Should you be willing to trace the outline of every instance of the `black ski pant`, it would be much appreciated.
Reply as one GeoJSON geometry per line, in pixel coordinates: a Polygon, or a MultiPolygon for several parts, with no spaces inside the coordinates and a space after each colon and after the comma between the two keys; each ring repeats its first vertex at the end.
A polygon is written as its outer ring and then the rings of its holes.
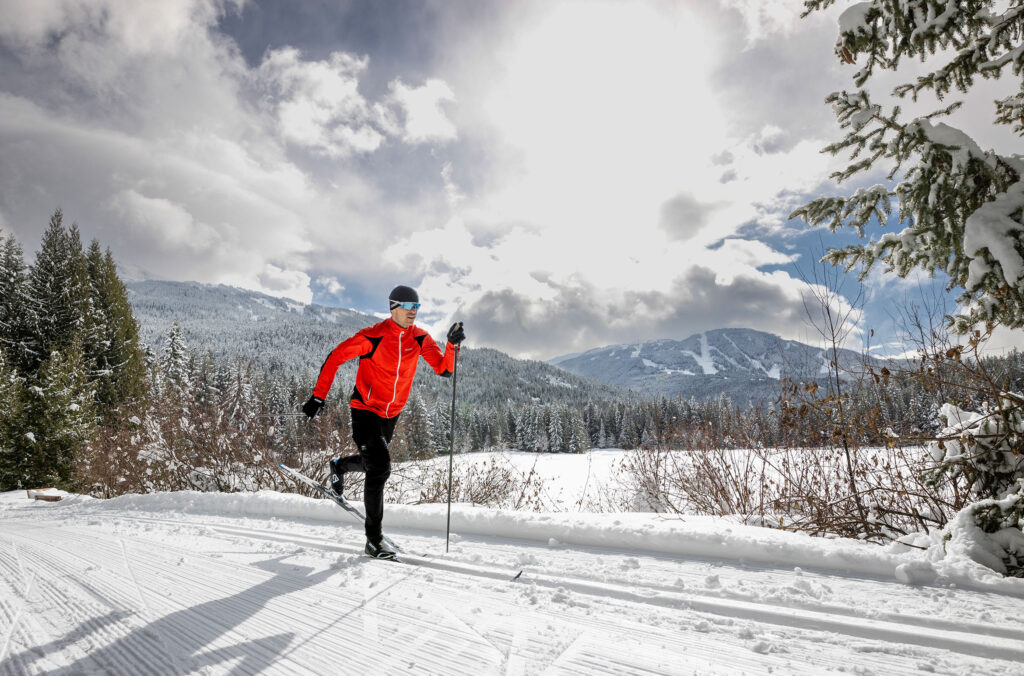
{"type": "Polygon", "coordinates": [[[391,463],[389,447],[398,417],[383,418],[369,411],[351,408],[352,430],[353,439],[358,449],[358,454],[342,458],[336,463],[344,472],[357,471],[365,473],[364,492],[364,500],[366,516],[365,529],[367,539],[376,544],[381,541],[382,531],[384,486],[391,473],[391,463]]]}

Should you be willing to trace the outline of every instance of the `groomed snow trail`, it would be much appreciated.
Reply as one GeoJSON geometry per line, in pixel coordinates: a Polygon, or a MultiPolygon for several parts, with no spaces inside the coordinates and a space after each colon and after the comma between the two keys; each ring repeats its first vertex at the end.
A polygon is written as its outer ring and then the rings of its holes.
{"type": "Polygon", "coordinates": [[[907,586],[892,579],[710,558],[699,559],[501,538],[462,537],[444,554],[444,535],[407,529],[390,531],[407,552],[408,566],[361,557],[361,526],[294,517],[144,511],[85,501],[42,505],[0,493],[0,674],[219,674],[223,673],[632,674],[818,674],[828,672],[871,674],[1020,674],[1024,660],[1024,626],[1019,619],[1019,595],[947,586],[907,586]]]}

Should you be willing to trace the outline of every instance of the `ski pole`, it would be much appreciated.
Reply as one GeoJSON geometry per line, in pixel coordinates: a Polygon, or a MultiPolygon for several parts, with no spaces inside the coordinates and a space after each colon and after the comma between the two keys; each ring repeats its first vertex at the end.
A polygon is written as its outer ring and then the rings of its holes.
{"type": "Polygon", "coordinates": [[[454,446],[455,436],[455,412],[458,357],[460,346],[456,345],[452,380],[453,384],[452,391],[451,422],[449,466],[448,488],[447,511],[446,540],[446,553],[449,552],[452,487],[454,446]]]}
{"type": "Polygon", "coordinates": [[[297,417],[302,417],[306,415],[305,413],[285,413],[265,414],[261,414],[254,417],[260,418],[297,417]]]}

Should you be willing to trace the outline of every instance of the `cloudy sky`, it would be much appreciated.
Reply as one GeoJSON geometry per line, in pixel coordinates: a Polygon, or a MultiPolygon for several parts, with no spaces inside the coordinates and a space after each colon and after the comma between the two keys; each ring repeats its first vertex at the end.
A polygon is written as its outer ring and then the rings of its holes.
{"type": "MultiPolygon", "coordinates": [[[[388,290],[398,282],[418,287],[424,305],[420,321],[440,334],[453,318],[465,320],[471,343],[540,359],[608,344],[691,334],[719,327],[752,327],[795,339],[812,340],[801,300],[821,249],[854,241],[785,218],[795,207],[820,194],[839,191],[826,177],[843,162],[819,152],[840,133],[824,98],[831,91],[851,87],[852,68],[839,65],[831,52],[839,9],[799,20],[800,0],[535,0],[398,0],[386,2],[331,0],[0,0],[0,228],[18,238],[30,257],[54,208],[113,251],[126,277],[226,283],[308,302],[382,312],[388,290]]],[[[939,281],[870,276],[861,331],[882,347],[894,337],[892,307],[939,281]]],[[[991,131],[991,95],[958,119],[986,147],[1016,140],[991,131]]],[[[850,278],[843,289],[852,299],[857,285],[850,278]]],[[[885,179],[881,173],[861,179],[864,185],[885,179]]]]}

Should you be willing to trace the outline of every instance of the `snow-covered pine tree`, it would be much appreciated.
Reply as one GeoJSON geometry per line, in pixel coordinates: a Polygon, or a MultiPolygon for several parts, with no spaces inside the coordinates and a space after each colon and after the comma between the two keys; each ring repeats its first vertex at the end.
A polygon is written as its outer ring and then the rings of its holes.
{"type": "Polygon", "coordinates": [[[160,359],[159,365],[162,378],[172,391],[182,394],[191,390],[191,376],[189,368],[190,352],[179,323],[175,320],[167,334],[167,341],[160,359]]]}
{"type": "Polygon", "coordinates": [[[90,309],[90,288],[87,265],[76,224],[69,229],[64,228],[62,212],[58,210],[53,215],[42,239],[41,246],[28,276],[28,313],[33,324],[38,347],[34,352],[28,366],[28,374],[34,373],[53,351],[65,351],[76,338],[83,350],[97,342],[95,318],[90,309]]]}
{"type": "MultiPolygon", "coordinates": [[[[905,122],[898,105],[886,113],[864,86],[879,71],[896,71],[904,59],[928,60],[931,71],[893,89],[895,97],[917,99],[929,90],[939,102],[954,89],[966,95],[979,80],[1013,74],[1020,91],[995,103],[995,123],[1009,125],[1016,134],[1024,136],[1024,4],[1021,0],[949,2],[936,0],[875,0],[853,4],[840,17],[840,34],[834,50],[842,62],[861,65],[854,75],[855,90],[831,93],[825,101],[832,105],[847,136],[824,149],[833,154],[848,152],[853,163],[832,177],[841,182],[884,163],[892,180],[901,177],[893,189],[881,184],[859,190],[849,197],[820,197],[792,213],[812,224],[826,223],[832,230],[851,225],[863,238],[865,226],[875,217],[884,226],[895,198],[903,231],[884,235],[876,241],[830,250],[825,259],[850,269],[860,265],[864,276],[879,260],[902,277],[917,268],[948,273],[951,287],[963,287],[960,302],[969,309],[952,323],[961,332],[980,322],[997,322],[1012,328],[1024,327],[1024,156],[984,151],[964,132],[937,120],[961,106],[960,100],[905,122]]],[[[835,0],[805,0],[805,15],[831,6],[835,0]]]]}
{"type": "Polygon", "coordinates": [[[0,345],[0,491],[11,490],[20,487],[17,468],[20,455],[16,451],[18,444],[19,430],[23,421],[22,408],[22,382],[16,371],[8,362],[4,348],[0,345]]]}
{"type": "Polygon", "coordinates": [[[432,439],[435,452],[439,454],[446,454],[450,452],[451,434],[451,424],[450,405],[444,401],[440,400],[436,402],[430,425],[432,439]]]}
{"type": "Polygon", "coordinates": [[[428,458],[434,453],[433,433],[429,411],[422,397],[417,393],[413,393],[409,403],[403,415],[402,431],[407,442],[407,453],[411,459],[423,459],[428,458]]]}
{"type": "Polygon", "coordinates": [[[93,305],[103,321],[101,328],[102,336],[92,357],[100,414],[108,418],[121,403],[140,400],[146,392],[146,373],[139,337],[139,326],[134,317],[125,286],[118,276],[111,251],[102,252],[98,241],[93,240],[86,255],[93,305]]]}
{"type": "Polygon", "coordinates": [[[565,440],[563,425],[562,407],[546,407],[547,415],[547,447],[550,452],[554,453],[563,452],[564,448],[565,440]]]}
{"type": "Polygon", "coordinates": [[[237,358],[231,366],[228,372],[221,402],[224,409],[232,423],[243,432],[254,422],[256,410],[255,390],[251,375],[251,365],[237,358]]]}
{"type": "Polygon", "coordinates": [[[0,234],[0,346],[6,353],[8,366],[24,376],[29,373],[29,366],[39,349],[28,314],[28,279],[21,246],[13,236],[5,238],[0,234]]]}
{"type": "Polygon", "coordinates": [[[18,458],[18,478],[22,487],[59,486],[73,489],[77,457],[82,448],[92,439],[95,428],[94,392],[87,377],[83,346],[76,336],[63,352],[54,350],[40,368],[37,377],[24,391],[24,428],[15,448],[18,458]]]}
{"type": "Polygon", "coordinates": [[[590,446],[590,440],[586,424],[582,414],[578,408],[571,408],[566,411],[567,419],[568,435],[566,451],[572,453],[580,453],[586,451],[590,446]]]}

